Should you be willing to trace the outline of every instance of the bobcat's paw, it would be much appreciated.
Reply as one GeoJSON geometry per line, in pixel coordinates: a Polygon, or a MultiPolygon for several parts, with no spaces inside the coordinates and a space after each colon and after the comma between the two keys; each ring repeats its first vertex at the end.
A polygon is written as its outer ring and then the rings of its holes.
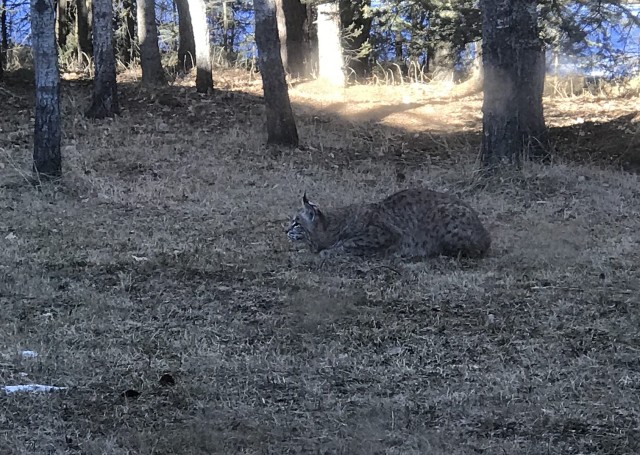
{"type": "Polygon", "coordinates": [[[334,247],[322,250],[319,254],[319,255],[323,260],[337,257],[342,255],[346,252],[345,251],[344,247],[340,246],[336,246],[338,247],[334,247]]]}

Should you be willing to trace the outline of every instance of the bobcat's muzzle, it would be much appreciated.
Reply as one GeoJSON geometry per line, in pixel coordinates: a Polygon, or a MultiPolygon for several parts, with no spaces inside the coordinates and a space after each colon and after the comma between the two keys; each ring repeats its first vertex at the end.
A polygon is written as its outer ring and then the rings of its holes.
{"type": "Polygon", "coordinates": [[[287,234],[288,238],[292,241],[304,241],[307,237],[306,231],[304,229],[299,223],[293,222],[287,230],[287,234]]]}

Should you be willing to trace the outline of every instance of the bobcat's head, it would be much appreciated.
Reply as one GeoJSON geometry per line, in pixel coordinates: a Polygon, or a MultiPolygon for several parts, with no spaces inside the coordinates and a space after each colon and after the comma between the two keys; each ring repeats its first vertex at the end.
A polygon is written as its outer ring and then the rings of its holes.
{"type": "Polygon", "coordinates": [[[312,245],[312,241],[311,237],[314,232],[318,230],[322,223],[323,217],[322,213],[316,205],[308,201],[305,193],[303,196],[303,207],[295,214],[287,231],[288,238],[292,241],[304,241],[312,245]]]}

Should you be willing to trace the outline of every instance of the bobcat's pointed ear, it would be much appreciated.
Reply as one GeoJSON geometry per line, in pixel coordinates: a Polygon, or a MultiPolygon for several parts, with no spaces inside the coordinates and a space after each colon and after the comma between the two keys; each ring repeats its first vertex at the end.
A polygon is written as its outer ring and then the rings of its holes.
{"type": "Polygon", "coordinates": [[[303,200],[304,216],[309,222],[313,222],[317,217],[320,213],[320,211],[316,205],[308,200],[306,192],[303,195],[303,200]]]}
{"type": "Polygon", "coordinates": [[[312,202],[309,201],[306,194],[306,190],[303,195],[303,206],[309,209],[317,209],[317,205],[312,202]]]}

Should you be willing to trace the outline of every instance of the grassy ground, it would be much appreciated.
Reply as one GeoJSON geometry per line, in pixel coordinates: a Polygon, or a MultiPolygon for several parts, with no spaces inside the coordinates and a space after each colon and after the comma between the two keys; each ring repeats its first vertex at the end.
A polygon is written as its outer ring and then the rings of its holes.
{"type": "MultiPolygon", "coordinates": [[[[473,173],[478,133],[476,99],[441,99],[440,108],[469,114],[468,130],[403,129],[378,119],[352,118],[323,102],[321,108],[293,92],[303,146],[297,150],[265,149],[261,106],[248,89],[204,98],[176,85],[158,95],[123,83],[124,114],[113,120],[93,123],[82,118],[88,87],[70,83],[64,86],[64,181],[36,192],[22,175],[29,170],[31,93],[14,86],[2,117],[0,147],[0,385],[38,383],[69,387],[57,393],[0,395],[0,454],[202,454],[206,453],[431,454],[632,454],[640,452],[640,178],[611,166],[558,163],[548,167],[528,166],[523,175],[478,182],[473,173]],[[490,257],[478,261],[442,259],[419,262],[341,260],[327,263],[288,244],[283,228],[305,189],[320,206],[374,200],[400,188],[422,185],[457,193],[479,210],[495,240],[490,257]],[[36,359],[22,359],[20,350],[37,350],[36,359]]],[[[629,100],[611,101],[619,108],[590,129],[589,119],[604,112],[587,110],[590,100],[580,99],[583,109],[562,115],[561,104],[572,100],[548,101],[553,137],[562,138],[559,155],[576,157],[582,145],[597,148],[598,128],[609,125],[625,154],[638,148],[637,124],[627,117],[629,100]]]]}

